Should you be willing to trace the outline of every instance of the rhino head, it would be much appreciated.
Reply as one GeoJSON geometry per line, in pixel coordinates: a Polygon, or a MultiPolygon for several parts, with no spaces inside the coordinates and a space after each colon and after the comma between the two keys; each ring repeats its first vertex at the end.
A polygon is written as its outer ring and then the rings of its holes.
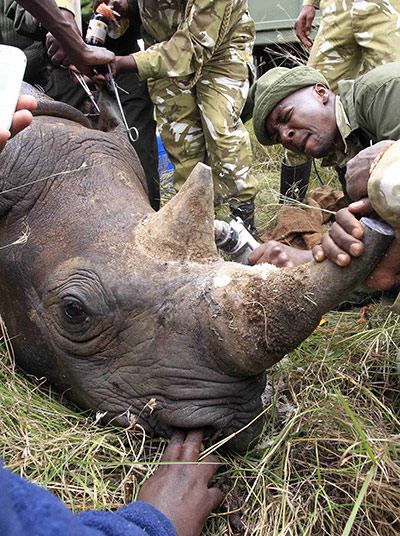
{"type": "MultiPolygon", "coordinates": [[[[364,257],[353,260],[349,267],[339,268],[328,262],[285,269],[264,265],[248,267],[219,259],[214,241],[213,190],[210,169],[199,163],[179,193],[156,214],[150,207],[145,193],[143,171],[130,145],[119,134],[99,132],[53,113],[36,117],[31,127],[11,141],[1,156],[0,197],[0,308],[12,342],[17,362],[30,373],[44,377],[81,406],[98,411],[124,425],[135,414],[148,432],[168,435],[173,427],[203,427],[229,434],[249,423],[261,411],[261,396],[265,383],[265,371],[306,338],[317,326],[321,317],[365,277],[388,244],[375,234],[366,234],[364,257]],[[25,231],[27,239],[18,240],[25,231]]],[[[233,448],[244,448],[260,430],[258,420],[234,439],[233,448]]]]}

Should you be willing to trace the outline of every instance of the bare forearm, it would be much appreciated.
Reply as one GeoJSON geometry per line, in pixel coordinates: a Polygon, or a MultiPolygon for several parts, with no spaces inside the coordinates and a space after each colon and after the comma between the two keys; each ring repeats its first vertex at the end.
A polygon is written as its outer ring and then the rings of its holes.
{"type": "Polygon", "coordinates": [[[18,0],[18,3],[28,11],[36,18],[40,21],[43,26],[55,37],[62,47],[64,51],[70,58],[74,62],[78,62],[82,61],[82,49],[84,45],[83,41],[77,30],[76,25],[66,19],[54,0],[18,0]]]}
{"type": "Polygon", "coordinates": [[[115,54],[102,47],[95,47],[87,45],[83,40],[76,25],[75,21],[71,13],[63,9],[60,9],[54,0],[18,0],[19,4],[37,18],[56,40],[61,48],[64,55],[78,68],[80,72],[88,76],[93,77],[97,74],[95,67],[109,64],[114,74],[115,72],[115,54]]]}
{"type": "Polygon", "coordinates": [[[136,62],[133,55],[129,55],[127,56],[117,56],[116,61],[117,59],[117,70],[118,74],[129,73],[137,73],[137,67],[136,62]]]}

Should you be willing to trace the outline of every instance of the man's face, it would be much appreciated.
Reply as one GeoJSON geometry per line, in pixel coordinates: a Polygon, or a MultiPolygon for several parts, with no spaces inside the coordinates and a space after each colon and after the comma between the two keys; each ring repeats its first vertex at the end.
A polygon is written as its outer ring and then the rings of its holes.
{"type": "Polygon", "coordinates": [[[288,96],[278,103],[266,119],[265,126],[268,135],[273,139],[276,144],[281,144],[289,150],[312,157],[320,158],[326,156],[343,143],[336,124],[333,94],[321,84],[304,88],[297,91],[288,96]]]}

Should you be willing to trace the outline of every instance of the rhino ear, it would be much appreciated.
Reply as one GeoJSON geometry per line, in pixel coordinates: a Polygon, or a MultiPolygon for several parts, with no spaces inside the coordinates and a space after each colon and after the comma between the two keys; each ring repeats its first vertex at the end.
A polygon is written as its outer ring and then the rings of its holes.
{"type": "Polygon", "coordinates": [[[204,164],[198,163],[177,195],[173,198],[158,212],[153,214],[137,228],[137,241],[146,251],[149,255],[160,260],[168,260],[206,263],[212,261],[218,260],[218,256],[214,236],[214,204],[213,183],[211,169],[204,164]]]}
{"type": "Polygon", "coordinates": [[[115,100],[106,87],[103,90],[99,92],[98,103],[101,111],[96,126],[96,128],[105,132],[116,131],[122,135],[124,132],[124,127],[120,113],[115,100]]]}

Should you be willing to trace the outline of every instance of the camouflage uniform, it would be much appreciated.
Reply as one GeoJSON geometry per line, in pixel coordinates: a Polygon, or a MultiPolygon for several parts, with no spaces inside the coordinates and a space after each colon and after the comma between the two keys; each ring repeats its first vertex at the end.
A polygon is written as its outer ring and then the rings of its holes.
{"type": "Polygon", "coordinates": [[[331,87],[332,91],[336,92],[338,81],[345,79],[352,79],[382,64],[400,60],[400,0],[304,0],[303,5],[311,5],[321,10],[321,20],[319,30],[314,42],[307,65],[317,69],[326,77],[331,87]]]}
{"type": "MultiPolygon", "coordinates": [[[[371,166],[371,172],[368,184],[368,196],[374,209],[384,221],[392,225],[397,231],[397,240],[400,240],[400,145],[400,141],[397,141],[382,152],[371,166]]],[[[387,292],[384,296],[384,303],[390,307],[392,311],[400,314],[400,293],[396,290],[387,292]]],[[[397,358],[400,359],[400,352],[397,358]]]]}
{"type": "Polygon", "coordinates": [[[179,189],[197,162],[204,162],[212,166],[216,202],[228,200],[234,205],[253,199],[257,192],[257,183],[250,173],[252,158],[249,134],[239,118],[249,89],[249,79],[252,68],[252,48],[254,36],[254,24],[247,11],[247,0],[187,0],[138,0],[145,36],[146,50],[132,55],[136,61],[140,79],[148,79],[150,95],[156,107],[158,125],[163,144],[174,166],[174,186],[179,189]]]}
{"type": "MultiPolygon", "coordinates": [[[[336,94],[339,80],[352,79],[373,69],[382,64],[400,61],[400,0],[304,0],[303,6],[310,5],[321,10],[321,20],[318,32],[311,50],[307,65],[313,67],[321,72],[330,84],[330,89],[336,94]]],[[[286,160],[289,165],[295,166],[307,161],[307,157],[287,151],[286,160]]]]}

